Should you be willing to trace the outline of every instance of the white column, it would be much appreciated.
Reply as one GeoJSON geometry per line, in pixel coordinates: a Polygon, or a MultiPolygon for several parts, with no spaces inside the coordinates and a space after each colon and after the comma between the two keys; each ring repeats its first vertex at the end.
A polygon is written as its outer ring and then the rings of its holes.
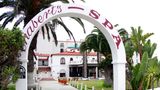
{"type": "Polygon", "coordinates": [[[113,87],[114,85],[113,90],[126,90],[126,76],[125,63],[118,63],[114,62],[113,65],[113,77],[114,75],[113,80],[114,80],[113,83],[113,87]]]}
{"type": "Polygon", "coordinates": [[[23,59],[19,60],[22,62],[22,65],[25,69],[25,78],[23,79],[18,79],[16,83],[16,90],[27,90],[27,62],[29,61],[24,59],[22,60],[23,59]]]}
{"type": "Polygon", "coordinates": [[[98,80],[98,65],[96,68],[96,77],[98,80]]]}

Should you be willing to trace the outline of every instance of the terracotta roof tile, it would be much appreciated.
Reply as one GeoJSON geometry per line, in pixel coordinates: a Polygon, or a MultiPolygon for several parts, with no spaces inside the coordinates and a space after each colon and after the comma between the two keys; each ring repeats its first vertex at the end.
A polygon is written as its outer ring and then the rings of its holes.
{"type": "MultiPolygon", "coordinates": [[[[52,54],[52,56],[56,56],[65,55],[77,56],[81,56],[83,55],[79,52],[60,52],[62,53],[58,53],[52,54]]],[[[96,56],[96,53],[94,52],[90,53],[89,52],[88,56],[96,56]]]]}

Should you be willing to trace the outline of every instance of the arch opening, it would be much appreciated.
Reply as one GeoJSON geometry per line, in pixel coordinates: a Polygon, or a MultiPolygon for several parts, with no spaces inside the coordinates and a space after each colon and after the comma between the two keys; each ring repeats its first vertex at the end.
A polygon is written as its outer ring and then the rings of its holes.
{"type": "MultiPolygon", "coordinates": [[[[103,17],[99,12],[93,9],[90,9],[80,5],[72,4],[64,4],[60,5],[54,5],[44,10],[39,13],[27,24],[23,30],[23,31],[25,38],[25,42],[24,49],[26,50],[21,52],[21,56],[20,58],[22,62],[22,64],[25,68],[27,70],[28,55],[29,47],[33,38],[40,28],[46,23],[51,20],[55,19],[59,17],[76,17],[84,19],[96,26],[98,28],[99,28],[102,33],[103,33],[107,40],[111,49],[112,56],[113,70],[113,75],[114,73],[113,79],[114,77],[113,83],[114,81],[113,86],[114,90],[125,90],[125,68],[126,58],[124,46],[121,38],[120,37],[119,33],[116,31],[111,23],[108,19],[103,17]]],[[[16,90],[22,90],[23,87],[23,90],[27,90],[27,77],[24,79],[18,80],[18,81],[16,85],[16,90]],[[21,85],[22,83],[20,82],[26,82],[21,85]]]]}

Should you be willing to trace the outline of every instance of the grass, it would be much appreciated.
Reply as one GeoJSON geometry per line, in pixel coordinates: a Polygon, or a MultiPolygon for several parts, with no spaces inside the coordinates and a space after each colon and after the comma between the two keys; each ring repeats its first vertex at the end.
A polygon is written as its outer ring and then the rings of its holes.
{"type": "MultiPolygon", "coordinates": [[[[104,81],[102,80],[83,80],[85,81],[80,80],[78,81],[79,85],[81,84],[79,83],[83,83],[83,85],[87,85],[88,90],[91,90],[92,86],[94,86],[95,90],[102,90],[102,88],[105,90],[112,90],[112,88],[108,88],[104,86],[104,81]]],[[[79,86],[79,87],[80,87],[80,86],[79,86]]]]}
{"type": "Polygon", "coordinates": [[[15,84],[9,84],[8,86],[8,90],[17,90],[15,88],[15,84]]]}

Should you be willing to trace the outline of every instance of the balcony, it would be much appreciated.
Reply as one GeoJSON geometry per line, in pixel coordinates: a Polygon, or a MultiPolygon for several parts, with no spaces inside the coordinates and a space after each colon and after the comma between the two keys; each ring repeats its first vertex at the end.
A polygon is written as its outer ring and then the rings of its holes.
{"type": "Polygon", "coordinates": [[[97,59],[89,59],[87,63],[88,64],[97,64],[97,59]]]}
{"type": "Polygon", "coordinates": [[[38,61],[38,67],[46,67],[47,66],[48,68],[49,64],[48,61],[38,61]]]}
{"type": "MultiPolygon", "coordinates": [[[[74,61],[70,61],[69,64],[70,65],[76,65],[83,64],[83,60],[72,60],[74,61]]],[[[87,62],[87,64],[97,64],[97,60],[95,59],[89,59],[87,62]]]]}
{"type": "Polygon", "coordinates": [[[72,60],[74,61],[70,61],[69,64],[72,65],[76,65],[83,64],[83,60],[72,60]]]}

